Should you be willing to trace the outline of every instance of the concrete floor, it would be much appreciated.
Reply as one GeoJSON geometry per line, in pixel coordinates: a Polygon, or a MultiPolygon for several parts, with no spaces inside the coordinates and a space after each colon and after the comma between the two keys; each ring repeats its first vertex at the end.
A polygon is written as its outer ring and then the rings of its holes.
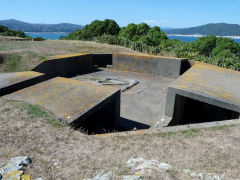
{"type": "MultiPolygon", "coordinates": [[[[131,129],[132,128],[143,129],[155,126],[160,124],[160,126],[164,125],[166,97],[167,93],[167,87],[176,79],[171,78],[156,76],[141,73],[131,72],[126,72],[102,68],[95,72],[74,77],[73,79],[78,80],[91,82],[95,84],[97,80],[103,80],[106,78],[111,78],[126,81],[130,81],[134,80],[139,82],[138,84],[125,91],[121,93],[121,120],[117,123],[123,126],[127,126],[131,129]]],[[[119,85],[113,85],[119,88],[124,88],[125,85],[117,86],[119,85]]]]}

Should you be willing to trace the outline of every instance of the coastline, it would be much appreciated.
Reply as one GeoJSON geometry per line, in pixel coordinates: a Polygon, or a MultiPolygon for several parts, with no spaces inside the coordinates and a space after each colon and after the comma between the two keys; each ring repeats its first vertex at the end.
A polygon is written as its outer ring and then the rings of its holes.
{"type": "Polygon", "coordinates": [[[34,34],[67,34],[71,32],[25,32],[23,33],[34,34]]]}
{"type": "MultiPolygon", "coordinates": [[[[171,36],[184,37],[196,37],[197,38],[206,36],[208,35],[194,34],[187,35],[177,34],[167,34],[167,36],[171,36]]],[[[240,36],[215,36],[218,37],[228,38],[235,39],[240,39],[240,36]]]]}

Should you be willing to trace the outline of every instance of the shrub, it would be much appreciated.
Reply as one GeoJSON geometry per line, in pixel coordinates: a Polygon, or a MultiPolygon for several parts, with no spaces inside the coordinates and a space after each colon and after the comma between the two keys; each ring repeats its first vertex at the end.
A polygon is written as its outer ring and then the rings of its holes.
{"type": "Polygon", "coordinates": [[[36,37],[32,39],[35,41],[44,41],[45,39],[41,37],[36,37]]]}

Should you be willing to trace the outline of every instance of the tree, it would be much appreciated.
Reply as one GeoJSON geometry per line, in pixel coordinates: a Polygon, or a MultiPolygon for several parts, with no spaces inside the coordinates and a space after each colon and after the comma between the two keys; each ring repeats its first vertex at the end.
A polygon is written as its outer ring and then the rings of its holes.
{"type": "Polygon", "coordinates": [[[165,33],[161,31],[159,27],[155,26],[156,27],[151,28],[147,33],[146,35],[140,38],[140,41],[142,41],[148,45],[153,46],[160,45],[161,42],[168,39],[165,33]]]}
{"type": "Polygon", "coordinates": [[[86,40],[91,40],[95,37],[97,37],[101,36],[105,34],[110,35],[118,35],[120,29],[119,25],[113,20],[107,19],[103,21],[96,20],[91,23],[92,24],[87,25],[82,29],[81,30],[77,30],[74,32],[65,37],[65,39],[69,39],[86,40]]]}
{"type": "Polygon", "coordinates": [[[229,53],[236,54],[240,49],[240,48],[239,44],[232,39],[228,38],[226,38],[219,37],[216,42],[216,46],[213,50],[212,54],[215,56],[223,55],[225,56],[229,56],[229,53]]]}
{"type": "Polygon", "coordinates": [[[123,37],[129,39],[129,40],[133,40],[134,36],[136,35],[137,25],[133,23],[129,24],[128,25],[128,26],[122,28],[119,33],[119,37],[123,37]]]}
{"type": "Polygon", "coordinates": [[[118,34],[120,30],[120,28],[118,24],[113,20],[109,20],[108,26],[107,29],[107,34],[114,35],[118,35],[118,34]]]}
{"type": "Polygon", "coordinates": [[[216,42],[217,38],[213,35],[208,36],[202,37],[201,37],[195,41],[195,47],[199,52],[201,54],[205,56],[210,56],[212,52],[212,51],[216,46],[216,42]]]}

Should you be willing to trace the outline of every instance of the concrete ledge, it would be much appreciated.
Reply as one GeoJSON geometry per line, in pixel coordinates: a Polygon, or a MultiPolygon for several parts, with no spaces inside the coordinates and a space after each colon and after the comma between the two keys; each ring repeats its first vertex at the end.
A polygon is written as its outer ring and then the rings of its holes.
{"type": "Polygon", "coordinates": [[[99,86],[88,83],[65,78],[57,77],[46,81],[24,89],[20,90],[9,95],[4,96],[4,98],[27,102],[33,104],[37,104],[54,113],[59,119],[64,121],[71,125],[75,126],[80,124],[88,119],[91,119],[91,122],[96,121],[101,121],[101,123],[107,126],[113,125],[117,121],[120,116],[120,90],[116,88],[112,87],[99,86]]]}
{"type": "Polygon", "coordinates": [[[27,72],[6,73],[4,73],[0,74],[0,96],[2,96],[16,91],[30,86],[35,84],[39,83],[48,79],[48,77],[41,73],[29,71],[25,71],[27,72]]]}
{"type": "MultiPolygon", "coordinates": [[[[185,113],[190,113],[183,108],[188,104],[188,107],[195,104],[200,103],[205,103],[196,107],[192,107],[194,113],[200,112],[200,109],[207,107],[211,110],[215,112],[216,117],[225,111],[227,112],[226,118],[229,118],[232,113],[233,119],[239,117],[238,113],[240,113],[240,87],[237,85],[240,84],[240,73],[238,72],[222,68],[215,66],[202,63],[194,63],[193,67],[184,74],[179,78],[168,88],[168,92],[166,104],[166,116],[173,118],[178,117],[178,119],[182,119],[185,113]]],[[[206,109],[206,113],[209,113],[206,109]]],[[[214,117],[212,120],[214,121],[214,117]]]]}
{"type": "Polygon", "coordinates": [[[176,78],[180,76],[183,73],[190,68],[190,64],[187,59],[173,58],[169,57],[153,56],[145,55],[125,54],[124,54],[117,53],[113,54],[113,65],[111,68],[120,70],[125,71],[132,71],[145,73],[152,74],[160,76],[171,77],[176,78]]]}
{"type": "Polygon", "coordinates": [[[31,70],[38,72],[43,73],[49,76],[58,76],[67,77],[81,74],[89,72],[94,70],[94,66],[93,59],[91,54],[83,53],[81,54],[77,54],[61,55],[55,56],[50,59],[45,60],[33,69],[31,70]]]}

